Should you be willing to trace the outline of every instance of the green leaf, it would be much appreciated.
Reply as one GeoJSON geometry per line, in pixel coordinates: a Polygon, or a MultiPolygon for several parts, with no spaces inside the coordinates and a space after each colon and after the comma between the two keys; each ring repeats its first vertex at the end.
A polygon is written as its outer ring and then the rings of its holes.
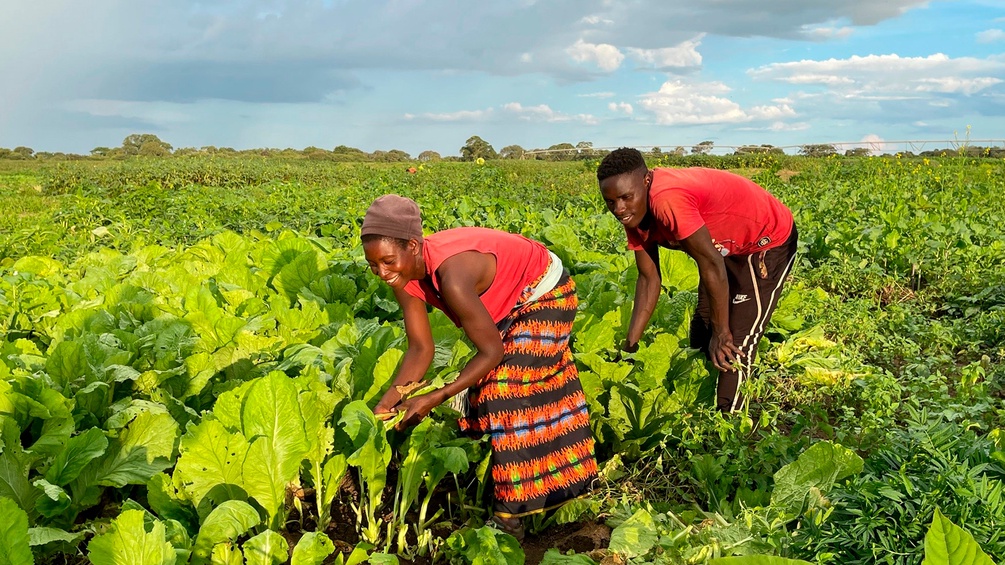
{"type": "Polygon", "coordinates": [[[652,344],[641,346],[635,355],[635,359],[643,364],[643,370],[636,381],[643,390],[649,390],[664,387],[668,372],[674,357],[679,354],[679,340],[671,334],[660,334],[655,337],[652,344]]]}
{"type": "Polygon", "coordinates": [[[67,391],[68,384],[75,382],[78,378],[93,377],[93,372],[87,360],[83,345],[75,341],[64,341],[59,343],[52,349],[46,361],[46,371],[62,392],[68,396],[67,391]]]}
{"type": "Polygon", "coordinates": [[[163,473],[159,473],[151,478],[147,483],[147,501],[151,510],[164,520],[173,520],[194,528],[198,520],[190,502],[184,499],[182,494],[178,491],[171,477],[163,473]]]}
{"type": "Polygon", "coordinates": [[[993,561],[981,548],[970,533],[964,529],[954,524],[936,508],[931,526],[925,537],[925,558],[922,565],[994,565],[993,561]]]}
{"type": "Polygon", "coordinates": [[[220,394],[217,398],[213,406],[213,413],[217,420],[218,420],[231,431],[238,431],[242,429],[241,422],[241,412],[245,399],[252,386],[258,381],[251,380],[242,383],[236,387],[220,394]]]}
{"type": "Polygon", "coordinates": [[[657,542],[658,538],[655,523],[650,513],[644,509],[640,509],[613,530],[609,546],[610,550],[630,558],[647,554],[657,542]]]}
{"type": "MultiPolygon", "coordinates": [[[[270,516],[270,522],[278,517],[285,504],[287,484],[298,477],[301,464],[309,448],[299,404],[297,387],[289,377],[279,372],[274,372],[256,381],[249,391],[242,410],[242,425],[246,437],[253,440],[243,467],[243,482],[246,492],[262,505],[270,516]]],[[[277,529],[281,524],[272,523],[277,529]]]]}
{"type": "Polygon", "coordinates": [[[176,561],[176,554],[171,544],[166,541],[164,524],[158,521],[154,522],[151,531],[147,532],[144,525],[144,512],[140,510],[126,510],[112,522],[110,531],[94,537],[88,545],[88,557],[93,565],[173,565],[176,561]]]}
{"type": "Polygon", "coordinates": [[[70,485],[74,505],[83,509],[98,503],[101,491],[99,485],[120,488],[128,484],[145,484],[151,477],[172,465],[178,431],[178,424],[169,414],[161,413],[142,412],[120,432],[119,437],[111,440],[104,455],[88,464],[70,485]]]}
{"type": "Polygon", "coordinates": [[[382,393],[386,386],[392,379],[405,352],[398,349],[389,349],[380,356],[372,370],[372,383],[361,399],[369,405],[382,393]]]}
{"type": "Polygon", "coordinates": [[[29,541],[27,514],[12,500],[8,498],[0,498],[0,545],[0,565],[30,565],[34,563],[29,541]]]}
{"type": "Polygon", "coordinates": [[[308,532],[299,540],[293,551],[290,565],[320,565],[335,550],[333,542],[325,534],[316,532],[308,532]]]}
{"type": "Polygon", "coordinates": [[[85,533],[81,532],[71,533],[61,529],[48,527],[34,527],[28,529],[29,543],[32,547],[45,545],[54,542],[62,542],[74,544],[84,537],[85,533]]]}
{"type": "Polygon", "coordinates": [[[771,505],[791,517],[799,515],[812,488],[816,488],[823,493],[828,492],[837,481],[862,472],[864,460],[852,451],[840,445],[825,441],[820,441],[805,451],[793,462],[781,468],[774,476],[775,487],[771,497],[771,505]]]}
{"type": "Polygon", "coordinates": [[[289,557],[289,548],[286,539],[276,531],[266,530],[250,539],[242,545],[243,551],[247,565],[278,565],[286,562],[289,557]]]}
{"type": "Polygon", "coordinates": [[[101,429],[97,428],[90,428],[85,432],[69,439],[62,451],[58,453],[45,475],[46,480],[54,485],[65,486],[77,477],[85,465],[94,459],[103,455],[108,445],[108,441],[101,429]]]}
{"type": "Polygon", "coordinates": [[[247,496],[244,491],[242,474],[248,448],[248,442],[241,432],[229,432],[220,421],[204,419],[199,425],[190,425],[181,441],[179,458],[174,472],[176,481],[196,507],[200,506],[204,497],[212,490],[221,485],[222,491],[217,490],[215,494],[222,494],[229,499],[242,499],[247,496]]]}
{"type": "Polygon", "coordinates": [[[211,512],[199,529],[191,560],[191,565],[201,565],[209,562],[214,546],[226,542],[232,543],[238,538],[260,523],[260,517],[257,511],[247,502],[230,500],[222,503],[211,512]]]}
{"type": "Polygon", "coordinates": [[[512,536],[489,526],[484,526],[476,529],[468,528],[456,531],[447,538],[447,546],[462,555],[473,565],[522,565],[525,561],[525,554],[519,542],[512,536]]]}
{"type": "Polygon", "coordinates": [[[211,553],[210,561],[211,565],[243,565],[243,553],[233,542],[224,542],[214,546],[211,553]]]}
{"type": "Polygon", "coordinates": [[[316,251],[309,249],[297,256],[291,261],[282,267],[272,280],[273,285],[279,293],[285,295],[291,302],[295,300],[300,289],[307,287],[317,278],[324,265],[316,251]]]}
{"type": "Polygon", "coordinates": [[[712,559],[708,565],[814,565],[806,561],[794,559],[789,559],[775,556],[759,555],[748,555],[750,556],[729,557],[712,559]]]}
{"type": "Polygon", "coordinates": [[[585,554],[577,554],[565,555],[555,548],[551,548],[546,552],[541,561],[541,565],[597,565],[597,562],[585,554]]]}
{"type": "Polygon", "coordinates": [[[696,263],[686,254],[680,251],[674,250],[660,249],[661,286],[676,290],[697,288],[699,277],[696,263]]]}
{"type": "Polygon", "coordinates": [[[36,501],[43,494],[28,481],[29,463],[27,454],[7,448],[0,456],[0,497],[5,497],[11,499],[23,510],[28,513],[30,519],[37,518],[36,501]]]}
{"type": "Polygon", "coordinates": [[[54,485],[43,479],[39,479],[33,482],[33,485],[41,489],[44,495],[39,497],[36,502],[36,508],[41,515],[48,518],[51,518],[64,513],[70,507],[71,503],[70,497],[60,486],[54,485]]]}
{"type": "Polygon", "coordinates": [[[374,565],[399,565],[399,558],[395,555],[377,552],[379,553],[374,553],[369,556],[368,562],[374,565]]]}

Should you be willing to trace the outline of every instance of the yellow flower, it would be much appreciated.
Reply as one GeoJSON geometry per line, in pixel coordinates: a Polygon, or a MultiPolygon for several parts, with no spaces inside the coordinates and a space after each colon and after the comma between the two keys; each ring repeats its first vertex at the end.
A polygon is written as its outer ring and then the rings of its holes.
{"type": "Polygon", "coordinates": [[[481,157],[480,157],[476,159],[476,163],[479,165],[484,165],[485,161],[485,159],[481,157]]]}

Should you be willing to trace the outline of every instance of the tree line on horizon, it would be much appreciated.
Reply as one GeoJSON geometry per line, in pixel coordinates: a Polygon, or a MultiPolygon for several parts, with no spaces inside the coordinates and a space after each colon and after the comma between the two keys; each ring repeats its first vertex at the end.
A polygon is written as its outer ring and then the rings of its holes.
{"type": "MultiPolygon", "coordinates": [[[[594,148],[592,142],[582,141],[574,145],[570,143],[559,143],[546,148],[526,149],[519,145],[509,145],[498,151],[488,142],[478,136],[471,136],[459,150],[459,155],[444,155],[432,150],[423,151],[414,157],[405,151],[394,149],[368,152],[341,144],[330,150],[313,146],[297,149],[258,148],[238,150],[228,147],[207,146],[174,148],[154,134],[131,134],[125,138],[119,147],[96,147],[87,155],[69,153],[36,151],[29,147],[21,146],[11,149],[0,147],[0,160],[113,160],[137,157],[241,156],[320,160],[342,162],[408,162],[467,161],[505,159],[523,159],[553,161],[599,160],[610,151],[594,148]]],[[[971,157],[1005,158],[1005,147],[965,146],[960,147],[928,150],[920,152],[901,151],[883,156],[899,155],[903,157],[935,157],[951,155],[971,157]]],[[[798,155],[809,157],[826,157],[842,155],[852,157],[874,155],[869,147],[855,147],[842,152],[833,144],[808,144],[800,146],[798,155]]],[[[692,155],[710,155],[714,148],[714,142],[705,140],[690,147],[678,146],[671,150],[665,150],[658,146],[642,151],[647,158],[658,159],[665,157],[692,155]]],[[[783,148],[768,144],[739,146],[733,149],[731,155],[753,155],[758,154],[785,155],[783,148]]]]}

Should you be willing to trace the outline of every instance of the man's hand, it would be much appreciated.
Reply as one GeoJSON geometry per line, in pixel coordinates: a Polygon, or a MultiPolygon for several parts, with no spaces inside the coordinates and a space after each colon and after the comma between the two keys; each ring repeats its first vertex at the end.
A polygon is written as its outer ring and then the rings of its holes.
{"type": "Polygon", "coordinates": [[[735,346],[731,332],[726,331],[722,333],[714,333],[710,341],[709,348],[709,355],[713,364],[719,371],[726,372],[733,370],[733,364],[745,355],[735,346]]]}
{"type": "Polygon", "coordinates": [[[403,401],[396,407],[398,411],[406,413],[404,417],[395,427],[396,430],[403,431],[408,427],[416,425],[424,419],[437,406],[441,404],[444,400],[440,391],[435,391],[430,393],[417,396],[403,401]]]}

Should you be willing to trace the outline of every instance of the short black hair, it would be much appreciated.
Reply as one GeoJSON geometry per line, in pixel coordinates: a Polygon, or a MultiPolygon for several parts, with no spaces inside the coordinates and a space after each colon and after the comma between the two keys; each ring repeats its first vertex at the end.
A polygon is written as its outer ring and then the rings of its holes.
{"type": "Polygon", "coordinates": [[[646,164],[641,152],[634,148],[623,147],[613,151],[603,158],[597,170],[597,177],[598,181],[602,181],[607,178],[634,171],[641,168],[645,170],[646,164]]]}
{"type": "Polygon", "coordinates": [[[396,246],[400,249],[407,249],[409,241],[404,239],[391,236],[387,236],[378,234],[368,234],[361,236],[361,243],[366,244],[375,241],[383,241],[396,246]]]}

